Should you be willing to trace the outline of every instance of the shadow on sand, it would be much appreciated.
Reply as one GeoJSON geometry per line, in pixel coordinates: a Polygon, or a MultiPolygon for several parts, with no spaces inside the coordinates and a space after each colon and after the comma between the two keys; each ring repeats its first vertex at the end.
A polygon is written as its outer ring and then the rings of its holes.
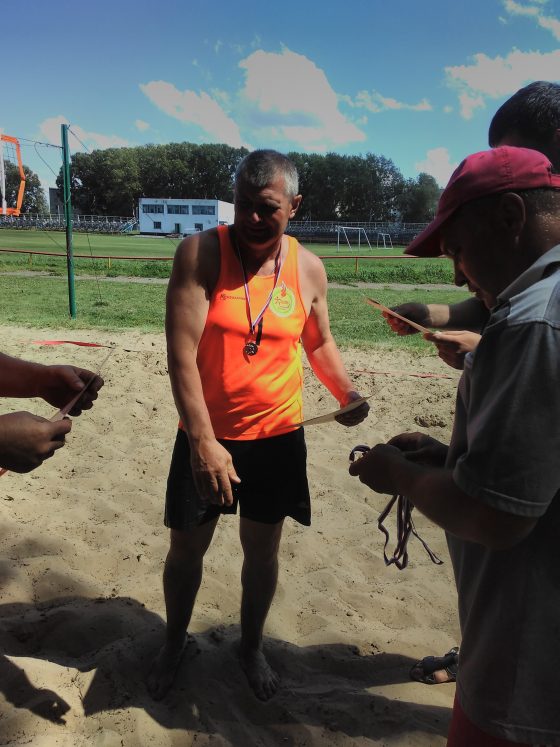
{"type": "MultiPolygon", "coordinates": [[[[302,647],[268,637],[265,642],[268,659],[281,676],[282,688],[274,699],[264,705],[253,696],[238,665],[234,646],[239,634],[238,626],[211,628],[191,639],[177,674],[175,688],[158,704],[149,697],[144,684],[150,664],[164,634],[163,620],[134,599],[122,597],[91,599],[71,597],[56,599],[38,606],[15,604],[0,606],[0,650],[10,657],[33,657],[94,674],[82,701],[85,716],[133,707],[142,709],[164,728],[190,730],[209,735],[219,735],[232,745],[265,744],[307,745],[311,730],[317,736],[321,731],[374,740],[393,739],[400,735],[420,733],[444,736],[447,732],[451,709],[388,698],[371,692],[371,688],[407,682],[412,659],[396,654],[360,654],[354,646],[337,643],[302,647]]],[[[70,706],[55,692],[34,687],[23,670],[5,656],[0,656],[0,691],[15,708],[24,708],[45,719],[61,725],[70,706]]]]}

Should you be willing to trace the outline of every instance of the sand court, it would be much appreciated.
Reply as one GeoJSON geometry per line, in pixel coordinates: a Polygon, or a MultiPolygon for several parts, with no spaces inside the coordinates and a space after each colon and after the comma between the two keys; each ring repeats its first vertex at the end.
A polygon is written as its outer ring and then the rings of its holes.
{"type": "MultiPolygon", "coordinates": [[[[360,392],[372,394],[370,419],[352,429],[329,423],[306,429],[313,517],[310,529],[287,520],[280,552],[280,582],[264,634],[267,654],[282,678],[282,690],[266,705],[254,698],[238,665],[233,647],[239,633],[241,555],[236,517],[222,517],[205,562],[205,574],[192,620],[191,637],[173,692],[157,704],[148,695],[143,681],[165,628],[161,575],[167,547],[167,531],[163,525],[163,497],[177,420],[167,376],[164,335],[137,332],[109,333],[92,330],[59,331],[3,327],[3,352],[42,362],[71,362],[94,370],[107,353],[101,348],[30,346],[36,339],[74,339],[117,345],[102,374],[106,383],[93,410],[76,419],[65,449],[29,475],[6,474],[0,481],[0,745],[128,747],[192,745],[338,745],[444,745],[455,686],[430,687],[409,681],[408,670],[419,657],[443,653],[459,641],[455,589],[443,532],[415,513],[416,528],[445,564],[434,566],[415,537],[409,543],[410,565],[404,572],[384,565],[377,516],[387,501],[347,475],[348,453],[358,442],[372,445],[405,430],[422,430],[442,440],[449,439],[458,376],[435,357],[383,351],[342,351],[346,365],[360,392]],[[403,375],[374,375],[370,371],[435,373],[452,378],[420,378],[403,375]]],[[[337,409],[331,396],[307,370],[305,393],[306,418],[337,409]]],[[[55,412],[43,401],[3,400],[2,411],[26,409],[49,418],[55,412]]],[[[394,521],[388,523],[394,540],[394,521]]]]}

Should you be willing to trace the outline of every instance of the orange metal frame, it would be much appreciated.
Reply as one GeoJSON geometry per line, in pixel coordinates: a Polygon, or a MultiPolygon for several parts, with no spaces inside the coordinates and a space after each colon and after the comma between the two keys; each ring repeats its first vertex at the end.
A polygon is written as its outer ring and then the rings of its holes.
{"type": "Polygon", "coordinates": [[[20,183],[15,207],[8,207],[5,212],[0,204],[0,215],[6,214],[7,215],[19,216],[21,209],[25,187],[25,173],[24,173],[19,142],[17,138],[1,134],[0,135],[0,140],[14,144],[20,177],[20,183]]]}

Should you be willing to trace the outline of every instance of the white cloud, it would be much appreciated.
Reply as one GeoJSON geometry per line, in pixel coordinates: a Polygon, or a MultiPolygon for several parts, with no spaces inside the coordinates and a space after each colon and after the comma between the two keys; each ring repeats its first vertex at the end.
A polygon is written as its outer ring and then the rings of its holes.
{"type": "Polygon", "coordinates": [[[472,95],[466,92],[464,92],[459,95],[459,99],[461,116],[465,119],[472,119],[474,112],[477,108],[484,108],[485,104],[483,97],[479,95],[472,95]]]}
{"type": "Polygon", "coordinates": [[[453,107],[449,105],[447,105],[443,107],[443,109],[444,113],[448,114],[453,112],[453,107]]]}
{"type": "Polygon", "coordinates": [[[136,119],[134,124],[139,131],[143,132],[150,128],[150,127],[149,123],[145,122],[146,121],[140,119],[136,119]]]}
{"type": "Polygon", "coordinates": [[[274,116],[276,130],[279,136],[307,149],[322,150],[366,139],[365,134],[338,110],[338,97],[326,78],[325,73],[306,57],[284,48],[281,53],[270,53],[260,50],[253,53],[239,63],[240,67],[246,71],[245,85],[240,94],[241,100],[249,111],[254,110],[255,120],[261,114],[264,122],[269,114],[274,116]]]}
{"type": "Polygon", "coordinates": [[[116,135],[107,135],[91,131],[87,131],[78,125],[69,123],[68,119],[62,115],[46,119],[39,125],[39,129],[41,137],[49,142],[56,144],[60,144],[61,134],[61,124],[70,124],[69,142],[70,148],[74,152],[79,151],[97,149],[104,149],[114,147],[122,147],[131,146],[130,142],[116,135]],[[72,133],[76,136],[72,138],[72,133]]]}
{"type": "MultiPolygon", "coordinates": [[[[471,119],[476,109],[485,107],[487,99],[494,99],[510,95],[528,83],[537,80],[560,80],[560,49],[551,52],[529,51],[521,51],[515,48],[505,56],[490,57],[483,53],[473,54],[471,64],[445,67],[447,84],[456,90],[459,99],[461,116],[466,119],[471,119]]],[[[545,6],[549,0],[533,0],[527,3],[516,0],[502,0],[502,4],[509,18],[498,17],[503,24],[513,17],[525,17],[534,20],[538,25],[552,33],[556,39],[560,41],[560,19],[545,13],[545,6]]]]}
{"type": "Polygon", "coordinates": [[[210,94],[215,100],[221,104],[224,109],[231,109],[231,98],[228,92],[218,88],[210,89],[210,94]]]}
{"type": "Polygon", "coordinates": [[[458,165],[458,163],[452,163],[447,148],[443,147],[439,147],[427,151],[425,160],[420,162],[415,163],[415,167],[418,173],[423,172],[427,173],[433,176],[440,186],[445,186],[449,180],[450,176],[458,165]]]}
{"type": "Polygon", "coordinates": [[[461,109],[461,115],[466,119],[471,118],[475,109],[484,107],[486,98],[499,98],[515,92],[521,87],[534,80],[560,80],[560,50],[546,53],[536,52],[523,52],[515,49],[505,57],[497,56],[492,58],[482,53],[473,55],[474,64],[446,67],[445,72],[448,85],[457,91],[461,109]]]}
{"type": "Polygon", "coordinates": [[[426,98],[415,104],[408,104],[389,97],[384,96],[378,92],[362,90],[358,92],[353,102],[348,96],[343,99],[352,106],[365,109],[371,112],[376,113],[386,110],[401,110],[424,111],[432,111],[432,106],[426,98]]]}
{"type": "MultiPolygon", "coordinates": [[[[365,142],[366,136],[357,123],[344,115],[338,108],[339,98],[328,82],[324,72],[304,56],[283,47],[281,53],[270,53],[260,49],[250,54],[240,61],[239,66],[244,73],[244,81],[239,89],[227,92],[216,88],[196,92],[192,90],[180,90],[168,81],[153,81],[139,85],[142,91],[155,106],[168,115],[182,122],[199,126],[207,138],[235,146],[246,145],[241,133],[246,132],[252,141],[282,148],[291,145],[309,150],[324,151],[354,142],[365,142]]],[[[387,99],[386,106],[399,106],[399,102],[387,99]]],[[[362,116],[359,125],[368,121],[362,116]]]]}
{"type": "Polygon", "coordinates": [[[234,147],[241,147],[243,143],[239,128],[233,119],[229,117],[216,100],[204,91],[199,94],[191,90],[180,91],[173,84],[163,81],[153,81],[146,84],[141,84],[140,88],[150,101],[162,111],[172,117],[187,124],[194,124],[202,128],[209,137],[218,142],[225,143],[234,147]]]}
{"type": "Polygon", "coordinates": [[[560,20],[552,16],[544,14],[541,6],[545,4],[538,0],[534,0],[534,4],[525,5],[513,0],[503,0],[504,9],[511,15],[518,16],[525,16],[534,18],[539,26],[551,32],[556,39],[560,41],[560,20]]]}

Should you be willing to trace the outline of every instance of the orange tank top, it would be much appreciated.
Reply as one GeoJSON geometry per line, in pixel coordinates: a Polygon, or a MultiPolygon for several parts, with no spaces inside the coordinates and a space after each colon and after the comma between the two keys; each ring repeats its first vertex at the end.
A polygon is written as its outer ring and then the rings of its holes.
{"type": "MultiPolygon", "coordinates": [[[[247,342],[256,339],[251,335],[243,272],[237,253],[232,244],[228,226],[219,226],[218,230],[221,262],[218,281],[212,294],[205,328],[198,347],[197,361],[205,399],[216,438],[240,440],[258,439],[290,432],[303,420],[302,403],[302,385],[301,334],[307,317],[300,293],[298,274],[298,241],[288,236],[288,251],[280,270],[271,301],[264,314],[261,335],[257,354],[250,356],[243,351],[247,342]]],[[[254,321],[264,305],[274,285],[275,276],[248,276],[251,316],[254,321]]]]}

